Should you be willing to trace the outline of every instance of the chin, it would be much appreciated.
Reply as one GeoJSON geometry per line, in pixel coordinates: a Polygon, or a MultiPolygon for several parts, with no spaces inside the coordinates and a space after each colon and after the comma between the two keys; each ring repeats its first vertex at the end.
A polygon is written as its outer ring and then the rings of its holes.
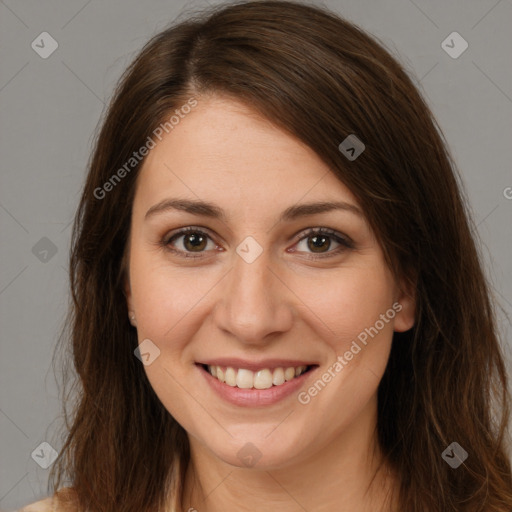
{"type": "Polygon", "coordinates": [[[296,436],[292,436],[283,431],[280,436],[276,436],[271,440],[269,436],[265,437],[261,437],[261,431],[252,435],[246,431],[245,435],[237,438],[230,438],[227,444],[223,442],[219,445],[213,445],[206,443],[210,451],[218,458],[224,462],[238,468],[242,468],[260,470],[273,470],[283,468],[289,465],[295,460],[300,457],[296,436]]]}

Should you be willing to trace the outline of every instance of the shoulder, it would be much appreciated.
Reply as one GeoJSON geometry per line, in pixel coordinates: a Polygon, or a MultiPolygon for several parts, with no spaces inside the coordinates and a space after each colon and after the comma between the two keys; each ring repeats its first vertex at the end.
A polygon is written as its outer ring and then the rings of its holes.
{"type": "Polygon", "coordinates": [[[56,512],[56,509],[54,507],[54,500],[50,497],[30,504],[18,510],[17,512],[56,512]]]}
{"type": "Polygon", "coordinates": [[[60,490],[52,496],[27,505],[19,509],[15,512],[78,512],[78,509],[74,503],[74,498],[75,496],[72,488],[65,488],[60,490]]]}

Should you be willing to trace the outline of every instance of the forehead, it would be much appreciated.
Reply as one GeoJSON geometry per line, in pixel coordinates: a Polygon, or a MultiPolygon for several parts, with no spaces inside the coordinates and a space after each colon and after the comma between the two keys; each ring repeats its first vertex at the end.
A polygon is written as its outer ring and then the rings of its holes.
{"type": "Polygon", "coordinates": [[[346,186],[337,179],[329,168],[314,151],[296,138],[277,127],[250,108],[231,99],[212,97],[198,100],[198,105],[158,142],[146,157],[138,178],[135,203],[149,206],[165,198],[170,194],[185,197],[207,199],[249,211],[279,207],[298,202],[303,197],[309,200],[343,200],[357,204],[355,198],[346,186]]]}

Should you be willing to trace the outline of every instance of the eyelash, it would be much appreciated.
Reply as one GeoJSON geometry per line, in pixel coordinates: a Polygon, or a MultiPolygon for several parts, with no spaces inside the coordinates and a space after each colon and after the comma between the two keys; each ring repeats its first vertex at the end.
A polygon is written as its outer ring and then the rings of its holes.
{"type": "MultiPolygon", "coordinates": [[[[317,260],[335,256],[347,249],[353,249],[355,244],[347,237],[342,236],[331,229],[319,227],[321,228],[310,228],[298,236],[294,245],[305,239],[309,238],[315,235],[321,235],[330,237],[340,244],[340,247],[332,251],[317,254],[311,253],[310,259],[317,260]]],[[[195,254],[175,249],[169,244],[184,235],[191,233],[197,234],[211,238],[207,232],[195,227],[191,226],[182,229],[177,232],[165,237],[161,240],[160,245],[166,250],[185,258],[202,258],[205,251],[195,254]]]]}

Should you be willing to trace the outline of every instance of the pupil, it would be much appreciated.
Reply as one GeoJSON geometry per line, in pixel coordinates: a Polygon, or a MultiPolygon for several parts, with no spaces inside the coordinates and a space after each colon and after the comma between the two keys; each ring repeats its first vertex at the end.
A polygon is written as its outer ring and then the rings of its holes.
{"type": "MultiPolygon", "coordinates": [[[[325,241],[329,238],[325,236],[314,236],[309,239],[310,240],[314,241],[313,242],[309,244],[309,248],[314,251],[317,252],[322,252],[317,250],[317,249],[321,249],[323,244],[325,244],[325,241]],[[317,242],[322,241],[319,243],[317,242]]],[[[327,247],[328,248],[329,247],[329,243],[328,242],[327,247]]]]}
{"type": "MultiPolygon", "coordinates": [[[[198,248],[204,241],[205,240],[203,236],[196,234],[189,234],[185,239],[185,245],[189,244],[190,243],[193,248],[198,248]]],[[[191,247],[186,247],[189,248],[191,247]]]]}

